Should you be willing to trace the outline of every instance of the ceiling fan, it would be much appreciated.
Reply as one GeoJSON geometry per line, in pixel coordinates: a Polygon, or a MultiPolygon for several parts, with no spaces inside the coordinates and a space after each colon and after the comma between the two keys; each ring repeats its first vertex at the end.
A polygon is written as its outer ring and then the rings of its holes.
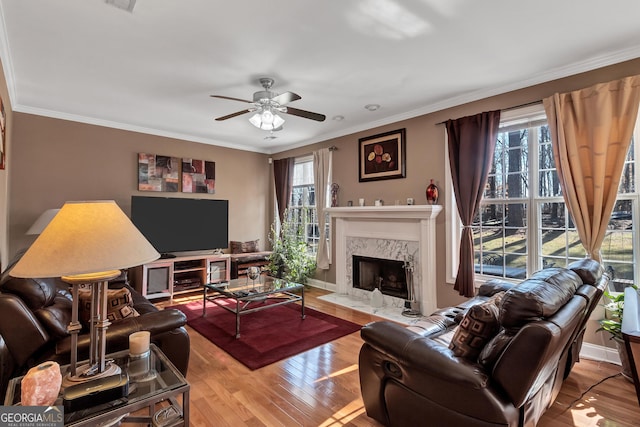
{"type": "Polygon", "coordinates": [[[259,81],[264,90],[253,93],[253,101],[219,95],[210,95],[211,97],[237,101],[252,104],[252,106],[240,111],[231,114],[216,118],[215,121],[223,121],[244,114],[254,112],[255,114],[248,120],[255,126],[264,130],[280,130],[285,120],[277,113],[284,113],[321,122],[327,119],[325,115],[320,114],[286,106],[285,105],[291,102],[301,99],[301,96],[292,92],[287,92],[278,94],[270,90],[274,83],[274,80],[270,78],[260,78],[259,81]]]}

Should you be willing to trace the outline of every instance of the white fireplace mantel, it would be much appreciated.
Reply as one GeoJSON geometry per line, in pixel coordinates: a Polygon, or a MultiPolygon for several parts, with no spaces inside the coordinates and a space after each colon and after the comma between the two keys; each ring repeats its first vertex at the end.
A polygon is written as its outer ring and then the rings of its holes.
{"type": "Polygon", "coordinates": [[[423,314],[429,314],[437,309],[435,231],[435,219],[442,209],[440,205],[393,205],[387,206],[344,207],[327,208],[326,210],[335,221],[336,229],[336,243],[336,282],[337,292],[341,294],[354,295],[360,291],[353,288],[350,268],[352,255],[364,255],[353,253],[352,245],[348,244],[349,239],[374,239],[375,243],[365,250],[370,251],[376,247],[397,246],[402,242],[409,242],[411,247],[417,247],[415,255],[414,283],[423,314]]]}
{"type": "Polygon", "coordinates": [[[440,213],[442,207],[438,205],[391,205],[389,206],[374,206],[352,207],[338,207],[326,208],[324,212],[329,212],[332,218],[372,218],[405,219],[424,220],[434,218],[440,213]]]}

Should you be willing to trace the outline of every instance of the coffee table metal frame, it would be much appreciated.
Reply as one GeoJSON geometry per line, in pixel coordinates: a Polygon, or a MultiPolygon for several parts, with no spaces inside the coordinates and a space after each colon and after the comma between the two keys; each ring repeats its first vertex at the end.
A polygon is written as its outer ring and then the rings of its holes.
{"type": "MultiPolygon", "coordinates": [[[[156,405],[165,400],[173,406],[182,412],[182,416],[174,419],[165,426],[189,426],[189,398],[190,386],[185,378],[169,360],[159,348],[151,343],[150,366],[155,375],[150,379],[139,382],[130,379],[129,388],[129,396],[114,402],[65,414],[64,426],[96,426],[119,417],[124,417],[120,422],[152,424],[154,416],[158,409],[163,410],[156,405]],[[129,415],[144,408],[148,410],[149,416],[129,415]],[[182,394],[182,403],[176,398],[182,394]]],[[[17,377],[10,380],[4,402],[5,406],[19,404],[21,377],[17,377]]],[[[128,350],[106,355],[125,371],[128,371],[129,359],[128,350]]],[[[60,367],[63,375],[68,371],[69,367],[67,365],[60,367]]],[[[59,399],[54,405],[62,405],[62,392],[59,399]]]]}
{"type": "Polygon", "coordinates": [[[260,279],[263,283],[255,284],[244,278],[234,279],[227,283],[212,283],[204,285],[203,298],[203,307],[202,316],[206,317],[207,301],[212,302],[224,309],[236,315],[236,328],[235,335],[236,339],[240,338],[240,316],[290,303],[301,302],[301,318],[305,319],[304,285],[273,278],[268,276],[260,279]],[[236,304],[221,304],[221,299],[232,299],[236,304]],[[265,300],[278,300],[279,302],[264,304],[265,300]]]}

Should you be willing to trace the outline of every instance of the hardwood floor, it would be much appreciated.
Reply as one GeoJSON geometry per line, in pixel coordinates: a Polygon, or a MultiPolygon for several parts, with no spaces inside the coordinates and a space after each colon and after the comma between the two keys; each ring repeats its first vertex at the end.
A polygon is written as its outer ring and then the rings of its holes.
{"type": "MultiPolygon", "coordinates": [[[[362,343],[358,332],[290,358],[254,371],[248,369],[193,330],[188,327],[191,339],[191,359],[187,378],[191,385],[190,412],[192,426],[320,426],[327,427],[350,426],[381,426],[366,416],[360,394],[358,374],[358,353],[362,343]]],[[[564,385],[555,403],[546,413],[538,426],[543,427],[568,426],[598,426],[615,427],[640,426],[640,412],[633,385],[619,375],[605,381],[581,396],[589,387],[601,380],[619,372],[619,366],[586,360],[577,364],[564,385]]],[[[311,287],[305,294],[307,306],[363,325],[380,318],[322,301],[316,298],[326,292],[311,287]]],[[[202,297],[192,295],[173,299],[174,304],[202,297]]],[[[161,307],[170,305],[168,301],[156,304],[161,307]]]]}

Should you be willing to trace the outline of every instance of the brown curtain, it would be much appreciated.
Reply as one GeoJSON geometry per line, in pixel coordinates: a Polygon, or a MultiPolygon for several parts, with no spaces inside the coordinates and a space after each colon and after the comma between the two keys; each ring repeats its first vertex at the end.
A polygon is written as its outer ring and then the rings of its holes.
{"type": "Polygon", "coordinates": [[[470,227],[480,204],[492,162],[500,120],[500,111],[492,111],[445,122],[448,135],[448,143],[450,166],[455,196],[459,215],[464,226],[462,233],[460,245],[460,261],[454,289],[458,291],[460,295],[470,297],[474,295],[474,248],[472,231],[470,227]]]}
{"type": "Polygon", "coordinates": [[[280,223],[282,223],[284,219],[284,215],[289,203],[291,197],[293,184],[293,174],[295,159],[293,158],[286,158],[273,161],[274,171],[275,191],[280,223]]]}
{"type": "Polygon", "coordinates": [[[588,257],[601,262],[600,248],[606,233],[610,217],[616,198],[625,158],[629,148],[640,101],[640,74],[565,94],[556,94],[543,100],[551,135],[555,162],[564,198],[588,257]]]}

